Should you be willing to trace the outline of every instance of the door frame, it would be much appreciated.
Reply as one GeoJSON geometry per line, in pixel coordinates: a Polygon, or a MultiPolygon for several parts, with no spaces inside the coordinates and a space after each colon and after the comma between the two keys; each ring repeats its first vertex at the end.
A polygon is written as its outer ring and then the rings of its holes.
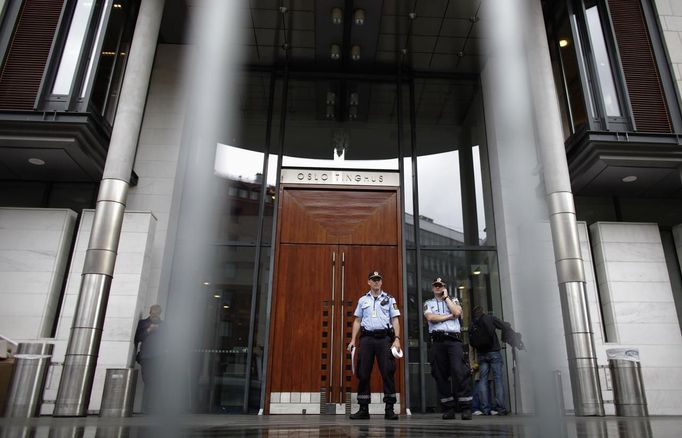
{"type": "MultiPolygon", "coordinates": [[[[267,315],[268,321],[267,338],[266,343],[268,350],[272,349],[272,342],[274,330],[272,319],[275,315],[278,295],[277,290],[277,278],[279,271],[280,238],[283,219],[283,203],[278,201],[283,199],[283,192],[288,189],[312,190],[347,191],[386,191],[395,192],[397,199],[395,222],[398,234],[397,239],[397,251],[398,283],[394,289],[401,299],[401,337],[403,350],[407,348],[407,338],[405,334],[407,314],[407,303],[403,300],[404,284],[404,264],[403,255],[404,251],[402,195],[400,186],[347,185],[343,184],[310,184],[280,183],[277,193],[278,198],[277,209],[277,218],[273,257],[274,257],[273,270],[271,285],[271,297],[270,310],[267,315]]],[[[407,368],[406,363],[408,355],[406,354],[404,358],[399,360],[396,366],[396,382],[400,382],[401,392],[399,400],[400,412],[404,414],[406,410],[407,393],[409,389],[406,385],[407,381],[406,376],[407,368]]],[[[265,391],[264,404],[260,409],[265,415],[270,414],[273,357],[271,351],[266,351],[267,360],[265,374],[265,391]]]]}

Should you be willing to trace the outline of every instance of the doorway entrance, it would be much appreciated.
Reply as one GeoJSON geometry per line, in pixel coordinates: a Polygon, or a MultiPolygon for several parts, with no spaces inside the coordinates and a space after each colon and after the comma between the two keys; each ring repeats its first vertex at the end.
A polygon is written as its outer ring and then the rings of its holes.
{"type": "MultiPolygon", "coordinates": [[[[398,188],[371,187],[289,186],[281,184],[273,298],[272,305],[266,405],[270,413],[348,413],[353,407],[357,382],[352,372],[351,356],[345,349],[350,340],[354,311],[359,297],[368,290],[367,277],[370,271],[382,271],[385,289],[395,297],[401,309],[402,281],[400,200],[398,188]]],[[[375,363],[371,385],[371,393],[381,393],[371,400],[380,402],[383,397],[380,375],[375,363]]],[[[396,376],[396,393],[401,393],[404,369],[399,361],[396,376]]]]}

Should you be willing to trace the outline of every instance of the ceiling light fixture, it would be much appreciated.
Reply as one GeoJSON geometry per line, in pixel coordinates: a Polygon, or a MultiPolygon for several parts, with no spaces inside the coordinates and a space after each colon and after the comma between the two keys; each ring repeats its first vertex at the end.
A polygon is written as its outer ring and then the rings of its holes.
{"type": "Polygon", "coordinates": [[[328,91],[326,97],[326,103],[327,105],[331,105],[335,104],[335,93],[332,91],[328,91]]]}
{"type": "Polygon", "coordinates": [[[206,286],[210,285],[210,282],[205,281],[204,283],[203,281],[203,285],[206,286]]]}
{"type": "Polygon", "coordinates": [[[343,12],[341,8],[336,7],[331,9],[331,20],[333,24],[337,25],[342,23],[343,21],[343,12]]]}
{"type": "Polygon", "coordinates": [[[354,61],[358,61],[360,58],[360,48],[358,45],[354,45],[351,49],[351,59],[354,61]]]}
{"type": "Polygon", "coordinates": [[[570,44],[569,43],[567,39],[563,39],[559,40],[559,46],[562,48],[566,47],[570,44]]]}
{"type": "Polygon", "coordinates": [[[365,11],[362,9],[356,9],[354,13],[353,20],[356,25],[360,26],[364,24],[365,18],[365,11]]]}
{"type": "Polygon", "coordinates": [[[627,176],[623,178],[622,177],[622,182],[627,183],[629,183],[637,181],[638,177],[633,175],[629,175],[631,176],[627,176]]]}
{"type": "Polygon", "coordinates": [[[330,48],[330,56],[332,60],[336,60],[340,59],[341,50],[339,45],[337,44],[332,44],[330,48]]]}
{"type": "Polygon", "coordinates": [[[216,299],[221,297],[219,293],[218,295],[217,293],[213,295],[214,299],[215,297],[216,299]]]}
{"type": "Polygon", "coordinates": [[[478,267],[474,269],[472,273],[474,275],[480,275],[481,273],[480,267],[479,269],[478,267]]]}
{"type": "Polygon", "coordinates": [[[326,109],[326,113],[325,115],[327,119],[334,119],[335,115],[335,109],[334,105],[327,105],[326,109]]]}
{"type": "Polygon", "coordinates": [[[29,158],[28,161],[29,163],[37,166],[41,166],[46,164],[47,163],[43,160],[39,158],[29,158]]]}
{"type": "Polygon", "coordinates": [[[359,105],[359,94],[356,92],[351,92],[349,98],[349,105],[353,105],[355,106],[359,105]]]}

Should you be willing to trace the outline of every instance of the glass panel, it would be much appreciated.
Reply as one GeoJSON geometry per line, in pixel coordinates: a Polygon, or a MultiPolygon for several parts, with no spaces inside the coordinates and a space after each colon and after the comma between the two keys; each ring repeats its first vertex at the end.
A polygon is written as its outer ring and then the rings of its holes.
{"type": "Polygon", "coordinates": [[[571,21],[569,21],[569,15],[565,5],[559,5],[560,11],[556,20],[556,32],[549,36],[558,38],[550,44],[551,51],[554,56],[554,73],[559,95],[565,105],[562,115],[570,120],[565,120],[565,139],[587,123],[587,110],[585,104],[586,100],[591,106],[591,97],[584,97],[577,54],[581,52],[579,38],[574,41],[572,29],[577,29],[575,25],[575,15],[571,15],[571,21]],[[573,28],[570,23],[574,24],[573,28]]]}
{"type": "Polygon", "coordinates": [[[279,159],[278,155],[271,154],[269,156],[268,171],[266,181],[266,189],[262,236],[262,243],[264,244],[271,243],[272,239],[273,225],[274,208],[276,196],[276,182],[277,168],[279,159]]]}
{"type": "MultiPolygon", "coordinates": [[[[431,282],[433,278],[440,277],[447,281],[447,287],[450,294],[458,297],[463,309],[461,324],[463,333],[467,333],[473,307],[480,305],[490,313],[502,317],[498,270],[495,251],[456,251],[422,250],[420,263],[421,267],[422,281],[421,287],[424,302],[433,297],[431,282]]],[[[426,366],[426,407],[427,411],[438,409],[437,403],[438,399],[434,380],[430,375],[430,368],[426,366]]],[[[428,324],[421,314],[421,322],[424,326],[424,337],[423,342],[428,342],[428,324]]]]}
{"type": "MultiPolygon", "coordinates": [[[[237,88],[243,91],[234,105],[238,113],[238,121],[222,135],[230,142],[217,145],[215,164],[215,173],[228,182],[227,195],[228,201],[222,214],[219,235],[220,241],[241,241],[256,242],[259,223],[259,212],[266,144],[267,118],[270,76],[263,74],[248,74],[240,76],[237,88]]],[[[269,162],[267,180],[268,187],[265,201],[266,221],[270,226],[270,230],[264,230],[266,241],[270,242],[271,228],[271,220],[273,213],[274,188],[277,168],[277,155],[272,155],[269,162]]],[[[273,118],[273,127],[279,123],[278,119],[273,118]]]]}
{"type": "Polygon", "coordinates": [[[84,41],[89,19],[93,10],[94,0],[79,0],[75,8],[69,31],[63,51],[56,77],[52,93],[59,95],[69,95],[71,84],[77,67],[80,54],[84,41]]]}
{"type": "Polygon", "coordinates": [[[241,412],[243,408],[249,331],[255,248],[249,247],[223,247],[215,248],[214,265],[214,282],[207,288],[206,305],[203,314],[203,343],[198,351],[197,366],[196,398],[199,411],[215,413],[228,412],[241,412]]]}
{"type": "Polygon", "coordinates": [[[218,242],[241,241],[256,242],[259,223],[258,220],[264,153],[253,151],[223,144],[219,144],[216,149],[215,168],[215,174],[227,180],[227,199],[223,206],[223,210],[219,217],[218,242]]]}
{"type": "Polygon", "coordinates": [[[266,328],[267,324],[267,296],[270,283],[270,247],[262,247],[261,259],[258,282],[258,290],[256,306],[256,314],[253,345],[252,352],[251,376],[249,402],[249,411],[257,411],[260,407],[261,386],[265,384],[264,376],[266,363],[263,362],[265,347],[265,340],[267,336],[266,328]]]}
{"type": "Polygon", "coordinates": [[[415,244],[415,227],[414,220],[413,183],[412,158],[404,158],[404,184],[403,188],[405,200],[405,241],[408,248],[413,248],[415,244]]]}
{"type": "Polygon", "coordinates": [[[412,411],[416,411],[421,410],[419,369],[419,365],[421,361],[419,348],[420,342],[419,329],[422,324],[422,307],[419,298],[416,278],[417,278],[416,250],[406,250],[406,284],[408,295],[407,315],[408,331],[406,335],[408,340],[409,356],[410,361],[408,365],[408,369],[410,374],[410,399],[412,411]]]}
{"type": "MultiPolygon", "coordinates": [[[[98,43],[100,40],[101,34],[104,28],[104,21],[108,15],[103,12],[101,15],[100,22],[98,28],[92,53],[89,60],[88,67],[86,73],[85,79],[81,88],[81,98],[85,97],[85,95],[91,74],[92,74],[92,70],[95,64],[95,61],[98,57],[97,51],[98,49],[98,43]]],[[[111,2],[114,0],[106,0],[105,5],[103,11],[107,11],[111,6],[111,2]]],[[[106,50],[103,45],[102,51],[106,50]]]]}
{"type": "Polygon", "coordinates": [[[600,86],[607,116],[621,116],[621,114],[611,65],[600,19],[597,4],[586,9],[586,13],[587,25],[589,33],[600,86]]]}
{"type": "Polygon", "coordinates": [[[487,161],[483,161],[486,142],[480,93],[473,82],[421,79],[415,81],[417,155],[420,245],[460,246],[465,245],[475,246],[492,244],[492,215],[489,211],[491,203],[487,161]]]}
{"type": "Polygon", "coordinates": [[[336,81],[290,81],[289,88],[283,166],[294,167],[311,167],[398,170],[396,90],[395,84],[360,82],[349,80],[336,81]]]}
{"type": "Polygon", "coordinates": [[[112,6],[106,29],[106,33],[102,45],[97,66],[97,72],[94,79],[91,98],[91,102],[94,108],[112,125],[120,95],[124,73],[128,58],[128,54],[132,40],[138,9],[136,2],[116,2],[112,6]]]}

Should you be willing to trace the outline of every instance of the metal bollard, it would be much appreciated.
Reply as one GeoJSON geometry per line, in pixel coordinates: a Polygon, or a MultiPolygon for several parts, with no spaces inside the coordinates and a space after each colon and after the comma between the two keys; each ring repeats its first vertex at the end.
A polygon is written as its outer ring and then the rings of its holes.
{"type": "Polygon", "coordinates": [[[49,367],[53,350],[53,344],[43,343],[19,343],[15,360],[15,365],[12,375],[6,409],[5,416],[15,418],[28,418],[39,415],[46,375],[49,367]]]}
{"type": "Polygon", "coordinates": [[[131,368],[121,368],[119,369],[107,369],[106,371],[103,395],[100,410],[100,417],[130,417],[132,414],[134,401],[138,370],[131,368]]]}
{"type": "Polygon", "coordinates": [[[635,348],[615,348],[606,350],[611,374],[614,394],[614,403],[617,416],[648,416],[648,410],[646,398],[641,371],[639,350],[635,348]]]}

